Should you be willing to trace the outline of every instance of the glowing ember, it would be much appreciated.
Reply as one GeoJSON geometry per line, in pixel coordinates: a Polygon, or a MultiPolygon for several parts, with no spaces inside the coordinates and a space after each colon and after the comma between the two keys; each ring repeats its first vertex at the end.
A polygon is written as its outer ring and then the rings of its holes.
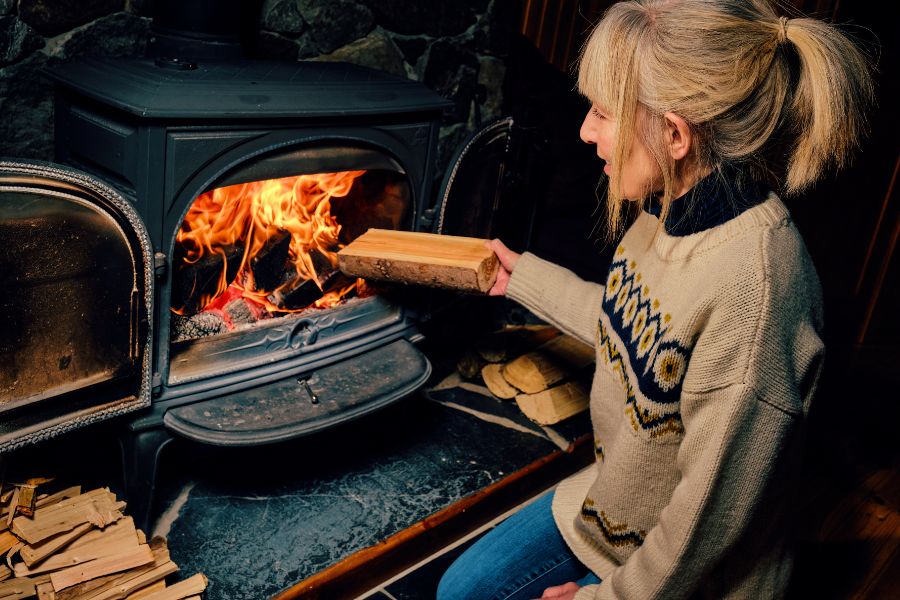
{"type": "Polygon", "coordinates": [[[177,314],[219,309],[230,301],[242,298],[272,313],[295,312],[309,307],[326,308],[336,304],[360,287],[361,281],[342,280],[338,277],[336,252],[343,246],[339,241],[341,226],[331,212],[331,199],[347,196],[354,183],[366,171],[345,171],[260,181],[219,188],[198,196],[185,218],[176,240],[183,258],[180,268],[189,270],[194,265],[184,296],[184,305],[171,308],[177,314]],[[205,283],[196,273],[201,271],[201,265],[212,273],[205,283]]]}

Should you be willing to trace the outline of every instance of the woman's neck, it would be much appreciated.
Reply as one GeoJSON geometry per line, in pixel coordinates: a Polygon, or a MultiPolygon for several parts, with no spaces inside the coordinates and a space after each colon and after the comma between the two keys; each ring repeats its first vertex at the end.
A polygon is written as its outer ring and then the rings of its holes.
{"type": "Polygon", "coordinates": [[[688,174],[678,178],[675,183],[672,196],[673,200],[683,197],[689,191],[701,180],[712,172],[712,167],[699,167],[695,168],[685,169],[688,174]]]}

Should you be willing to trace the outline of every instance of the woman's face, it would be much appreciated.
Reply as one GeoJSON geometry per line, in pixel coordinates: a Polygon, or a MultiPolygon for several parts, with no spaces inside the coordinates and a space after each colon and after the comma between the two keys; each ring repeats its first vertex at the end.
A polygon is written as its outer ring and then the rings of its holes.
{"type": "Polygon", "coordinates": [[[635,135],[630,149],[621,170],[621,181],[616,181],[616,168],[611,162],[614,154],[617,123],[609,114],[593,104],[585,118],[580,130],[580,137],[584,142],[595,145],[597,155],[606,162],[603,170],[610,178],[610,184],[620,197],[630,200],[642,200],[662,186],[661,171],[644,144],[635,135]]]}

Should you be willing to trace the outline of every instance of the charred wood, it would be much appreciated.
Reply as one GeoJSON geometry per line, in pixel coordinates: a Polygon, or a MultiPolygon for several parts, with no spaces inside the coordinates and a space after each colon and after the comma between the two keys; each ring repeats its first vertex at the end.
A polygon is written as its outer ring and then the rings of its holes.
{"type": "Polygon", "coordinates": [[[222,254],[207,254],[194,263],[185,263],[183,252],[180,247],[176,250],[175,257],[176,272],[174,276],[172,306],[177,308],[182,307],[186,313],[191,314],[196,313],[204,307],[204,296],[208,297],[217,291],[222,274],[222,270],[225,269],[226,284],[233,282],[237,274],[243,259],[244,247],[230,246],[222,249],[222,254]]]}
{"type": "Polygon", "coordinates": [[[250,268],[252,272],[256,289],[260,291],[267,290],[272,290],[279,286],[282,282],[288,262],[291,238],[291,234],[286,231],[279,231],[268,238],[266,243],[250,261],[250,268]]]}
{"type": "Polygon", "coordinates": [[[227,332],[228,328],[224,315],[219,311],[205,311],[190,316],[172,315],[172,341],[180,341],[209,336],[227,332]]]}

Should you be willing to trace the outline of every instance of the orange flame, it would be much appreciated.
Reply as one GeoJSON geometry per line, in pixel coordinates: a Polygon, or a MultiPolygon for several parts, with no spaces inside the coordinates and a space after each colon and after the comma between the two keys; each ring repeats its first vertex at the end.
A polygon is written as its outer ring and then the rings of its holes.
{"type": "MultiPolygon", "coordinates": [[[[211,190],[198,196],[189,210],[175,240],[183,248],[186,263],[193,263],[208,255],[221,255],[223,265],[216,290],[202,295],[199,306],[208,306],[231,286],[239,288],[242,297],[265,306],[270,312],[292,312],[272,303],[268,297],[274,290],[291,290],[300,282],[311,280],[321,289],[320,276],[311,254],[314,249],[331,264],[331,268],[337,268],[336,251],[340,249],[339,236],[342,227],[331,213],[331,198],[347,196],[356,179],[366,171],[347,171],[342,172],[305,175],[240,184],[211,190]],[[256,289],[250,264],[253,258],[264,248],[271,237],[286,231],[290,236],[288,256],[295,274],[293,278],[272,290],[256,289]],[[227,281],[226,248],[243,247],[244,252],[235,280],[227,281]]],[[[313,305],[319,308],[332,306],[358,287],[356,283],[328,292],[313,305]]],[[[180,313],[181,309],[173,307],[174,312],[180,313]]]]}

